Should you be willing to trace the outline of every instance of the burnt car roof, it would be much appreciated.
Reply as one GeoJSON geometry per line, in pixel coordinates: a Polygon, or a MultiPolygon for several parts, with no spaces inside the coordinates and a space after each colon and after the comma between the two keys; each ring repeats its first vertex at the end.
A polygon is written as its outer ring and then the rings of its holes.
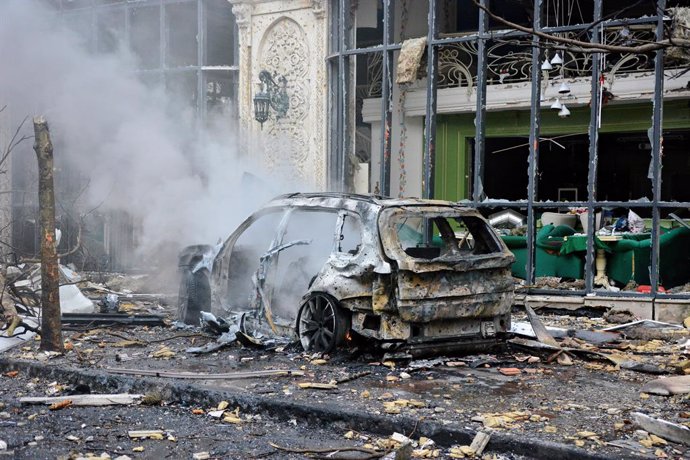
{"type": "Polygon", "coordinates": [[[431,207],[435,206],[452,207],[459,211],[470,213],[478,213],[475,209],[453,202],[441,200],[410,198],[389,198],[378,195],[355,194],[351,193],[333,192],[323,192],[319,193],[292,193],[279,196],[270,201],[266,206],[292,206],[296,205],[311,206],[322,206],[336,208],[340,207],[347,208],[358,204],[378,210],[389,207],[410,206],[424,206],[431,207]]]}

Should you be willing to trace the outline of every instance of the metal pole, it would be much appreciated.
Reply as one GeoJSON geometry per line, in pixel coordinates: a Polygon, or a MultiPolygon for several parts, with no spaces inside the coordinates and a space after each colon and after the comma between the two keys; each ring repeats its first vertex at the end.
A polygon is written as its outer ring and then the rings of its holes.
{"type": "MultiPolygon", "coordinates": [[[[477,58],[476,106],[475,119],[475,127],[476,129],[474,147],[474,156],[473,187],[472,198],[474,206],[478,206],[484,197],[483,183],[484,173],[484,164],[486,121],[486,86],[487,64],[487,47],[488,15],[485,10],[480,8],[479,11],[479,20],[477,58]]],[[[490,0],[480,0],[480,4],[486,8],[490,8],[490,0]]]]}
{"type": "Polygon", "coordinates": [[[388,49],[389,45],[394,41],[392,35],[393,29],[392,4],[391,0],[383,0],[383,40],[382,63],[382,86],[381,143],[380,186],[381,195],[390,197],[391,168],[391,152],[392,96],[392,56],[393,52],[388,49]]]}
{"type": "Polygon", "coordinates": [[[339,50],[339,84],[340,98],[339,134],[341,137],[341,143],[337,158],[337,184],[338,190],[342,191],[347,189],[346,178],[346,164],[348,153],[349,137],[348,133],[351,127],[348,118],[349,103],[348,98],[349,95],[347,86],[350,80],[350,71],[349,58],[344,57],[343,53],[347,48],[348,36],[352,31],[348,28],[352,25],[349,21],[350,4],[349,0],[340,0],[339,3],[340,8],[339,17],[343,33],[340,37],[339,50]]]}
{"type": "Polygon", "coordinates": [[[202,67],[204,64],[206,44],[205,15],[204,4],[203,0],[197,0],[197,76],[197,108],[199,119],[202,123],[206,117],[206,97],[204,77],[202,67]]]}
{"type": "MultiPolygon", "coordinates": [[[[652,124],[652,180],[653,194],[652,207],[652,223],[650,273],[651,295],[655,296],[658,291],[659,279],[659,266],[660,246],[659,239],[660,235],[659,230],[660,211],[659,206],[661,199],[661,190],[662,178],[661,174],[663,143],[662,123],[663,119],[664,64],[664,50],[658,49],[655,56],[655,79],[652,124]]],[[[663,18],[667,0],[657,0],[657,11],[656,38],[658,42],[663,39],[664,29],[663,18]]],[[[655,319],[657,312],[653,312],[655,319]]]]}
{"type": "MultiPolygon", "coordinates": [[[[594,249],[595,219],[593,202],[596,201],[596,187],[598,163],[598,153],[599,125],[601,105],[601,81],[600,52],[592,52],[591,57],[592,61],[591,92],[589,136],[589,156],[587,212],[588,227],[587,232],[587,247],[585,263],[585,293],[592,293],[594,285],[594,268],[595,258],[594,249]]],[[[593,13],[594,23],[600,21],[602,13],[602,0],[595,0],[593,13]]],[[[592,27],[592,43],[601,43],[600,34],[601,26],[598,24],[592,27]]]]}
{"type": "MultiPolygon", "coordinates": [[[[530,121],[528,171],[528,187],[527,194],[528,198],[527,215],[527,250],[526,281],[528,285],[534,284],[535,272],[535,256],[536,220],[534,203],[537,199],[537,173],[539,162],[539,134],[541,118],[541,60],[540,37],[532,35],[531,92],[530,121]]],[[[538,31],[541,27],[541,20],[542,0],[534,0],[533,28],[538,31]]]]}
{"type": "Polygon", "coordinates": [[[428,58],[427,69],[427,94],[424,135],[425,133],[423,168],[423,198],[431,199],[434,195],[434,169],[436,122],[437,94],[437,47],[432,44],[436,31],[436,0],[429,0],[428,23],[427,54],[428,58]]]}
{"type": "Polygon", "coordinates": [[[168,36],[166,24],[167,6],[161,1],[159,5],[159,38],[160,42],[159,51],[159,64],[157,67],[160,69],[167,70],[167,64],[166,60],[167,50],[167,42],[168,36]]]}

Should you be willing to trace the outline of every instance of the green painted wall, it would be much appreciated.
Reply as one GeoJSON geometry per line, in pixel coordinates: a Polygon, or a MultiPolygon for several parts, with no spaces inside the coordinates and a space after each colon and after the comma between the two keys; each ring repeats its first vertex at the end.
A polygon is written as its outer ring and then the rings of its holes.
{"type": "MultiPolygon", "coordinates": [[[[465,114],[437,115],[435,180],[434,198],[454,201],[470,198],[471,156],[471,139],[475,137],[474,112],[465,114]]],[[[651,125],[652,103],[643,104],[622,104],[603,107],[600,133],[646,131],[651,125]]],[[[530,110],[512,111],[488,112],[486,122],[486,137],[529,136],[530,110]]],[[[542,110],[541,127],[540,133],[549,136],[563,134],[588,133],[590,113],[589,107],[571,108],[571,116],[566,120],[559,118],[556,111],[548,109],[542,110]]],[[[687,100],[665,102],[663,109],[663,130],[690,128],[690,107],[687,100]]]]}

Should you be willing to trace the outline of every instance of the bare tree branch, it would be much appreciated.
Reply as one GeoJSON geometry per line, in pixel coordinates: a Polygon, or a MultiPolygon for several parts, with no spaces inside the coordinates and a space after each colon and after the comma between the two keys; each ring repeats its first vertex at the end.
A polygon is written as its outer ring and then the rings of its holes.
{"type": "MultiPolygon", "coordinates": [[[[7,159],[14,149],[20,144],[24,141],[32,138],[34,136],[26,135],[19,137],[21,130],[28,119],[27,115],[18,126],[4,151],[2,153],[2,157],[0,157],[0,165],[4,164],[7,159]]],[[[3,106],[2,111],[7,107],[3,106]]]]}
{"type": "Polygon", "coordinates": [[[580,52],[608,52],[619,53],[642,54],[673,46],[690,47],[690,40],[682,39],[667,39],[636,46],[625,46],[595,43],[554,35],[536,30],[510,21],[492,12],[486,7],[480,4],[478,0],[472,0],[477,7],[484,11],[493,19],[513,29],[554,42],[572,47],[573,51],[580,52]]]}

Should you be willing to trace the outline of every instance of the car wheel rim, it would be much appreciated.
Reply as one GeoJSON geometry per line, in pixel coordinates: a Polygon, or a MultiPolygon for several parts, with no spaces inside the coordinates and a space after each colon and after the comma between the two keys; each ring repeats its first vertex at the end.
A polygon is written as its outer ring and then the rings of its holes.
{"type": "Polygon", "coordinates": [[[337,335],[336,307],[330,299],[324,296],[319,295],[309,298],[302,308],[302,312],[300,316],[300,325],[299,330],[300,340],[304,349],[308,351],[325,352],[332,350],[336,343],[337,335]]]}

